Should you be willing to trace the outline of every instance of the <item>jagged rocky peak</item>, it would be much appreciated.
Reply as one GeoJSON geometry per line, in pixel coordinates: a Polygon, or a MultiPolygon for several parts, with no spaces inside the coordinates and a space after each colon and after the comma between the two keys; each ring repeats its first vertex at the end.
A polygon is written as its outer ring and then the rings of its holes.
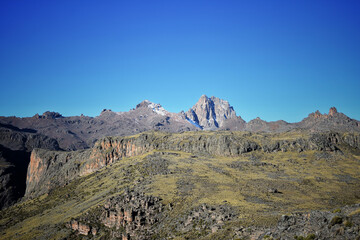
{"type": "Polygon", "coordinates": [[[330,117],[334,117],[338,115],[338,111],[337,111],[336,107],[331,107],[328,114],[324,113],[326,114],[320,114],[322,113],[318,110],[314,113],[309,114],[309,118],[310,117],[317,119],[321,119],[330,117]]]}
{"type": "Polygon", "coordinates": [[[48,111],[45,112],[41,115],[37,114],[32,117],[44,119],[48,119],[63,118],[63,117],[60,113],[56,112],[52,112],[48,111]]]}
{"type": "Polygon", "coordinates": [[[225,120],[236,117],[236,114],[232,106],[230,106],[229,102],[218,98],[213,96],[209,98],[205,95],[202,95],[197,103],[185,114],[187,119],[191,122],[198,125],[202,128],[218,128],[223,126],[225,120]]]}
{"type": "Polygon", "coordinates": [[[112,116],[117,114],[118,113],[114,112],[110,109],[103,109],[100,114],[100,116],[105,117],[107,117],[112,116]]]}
{"type": "Polygon", "coordinates": [[[136,109],[143,108],[149,108],[153,110],[153,112],[154,112],[160,115],[166,115],[168,112],[159,104],[154,103],[149,101],[150,100],[144,100],[136,106],[136,109]]]}
{"type": "Polygon", "coordinates": [[[338,113],[336,108],[335,107],[331,107],[329,111],[329,115],[328,113],[329,116],[333,116],[337,114],[338,113]]]}
{"type": "Polygon", "coordinates": [[[110,109],[103,109],[101,113],[102,114],[108,112],[112,112],[112,110],[110,109]]]}

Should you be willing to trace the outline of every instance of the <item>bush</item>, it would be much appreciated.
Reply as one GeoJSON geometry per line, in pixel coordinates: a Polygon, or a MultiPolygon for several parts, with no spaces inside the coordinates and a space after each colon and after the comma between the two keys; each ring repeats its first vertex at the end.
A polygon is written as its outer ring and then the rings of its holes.
{"type": "Polygon", "coordinates": [[[306,237],[300,236],[294,236],[294,239],[297,240],[314,240],[316,236],[314,235],[316,234],[310,234],[306,237]]]}
{"type": "Polygon", "coordinates": [[[341,209],[340,210],[339,208],[334,210],[331,212],[336,213],[341,213],[341,209]]]}
{"type": "Polygon", "coordinates": [[[330,223],[331,226],[333,226],[337,224],[341,224],[343,221],[343,220],[340,216],[337,216],[333,217],[330,223]]]}
{"type": "Polygon", "coordinates": [[[349,227],[349,228],[353,226],[351,225],[353,225],[351,221],[347,220],[344,222],[345,227],[349,227]]]}

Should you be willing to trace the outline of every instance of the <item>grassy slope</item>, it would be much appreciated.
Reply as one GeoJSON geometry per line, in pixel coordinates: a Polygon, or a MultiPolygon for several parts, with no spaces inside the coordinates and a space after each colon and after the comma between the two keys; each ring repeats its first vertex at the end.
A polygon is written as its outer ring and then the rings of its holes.
{"type": "MultiPolygon", "coordinates": [[[[174,203],[174,208],[169,217],[169,222],[192,208],[204,203],[211,205],[217,205],[226,203],[236,208],[240,219],[228,224],[233,225],[270,225],[275,223],[279,216],[286,213],[316,209],[331,209],[347,204],[360,203],[360,152],[342,147],[343,153],[338,153],[307,151],[299,153],[289,152],[266,153],[259,151],[248,153],[236,158],[201,155],[196,156],[190,153],[167,151],[161,155],[151,152],[141,156],[125,158],[99,171],[76,180],[66,186],[55,190],[48,194],[35,199],[22,202],[0,213],[0,239],[39,239],[60,238],[68,236],[72,232],[64,227],[67,222],[102,204],[105,199],[122,192],[125,187],[137,187],[149,194],[161,197],[164,203],[174,203]],[[156,174],[156,169],[152,171],[148,169],[147,163],[152,156],[166,160],[169,164],[170,174],[156,174]],[[282,194],[268,193],[269,188],[277,188],[282,194]]],[[[288,134],[272,136],[279,139],[290,139],[299,137],[298,133],[292,135],[288,134]]],[[[263,140],[263,136],[251,135],[252,140],[259,139],[263,140]]],[[[213,235],[225,234],[227,228],[213,235]]]]}

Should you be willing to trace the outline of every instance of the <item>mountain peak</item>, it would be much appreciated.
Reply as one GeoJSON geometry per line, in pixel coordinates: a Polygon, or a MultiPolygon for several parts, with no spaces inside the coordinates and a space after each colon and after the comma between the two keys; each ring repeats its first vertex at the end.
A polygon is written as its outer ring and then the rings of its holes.
{"type": "Polygon", "coordinates": [[[333,116],[338,113],[336,108],[335,107],[331,107],[329,111],[329,115],[328,113],[329,116],[333,116]]]}
{"type": "Polygon", "coordinates": [[[185,114],[187,119],[194,123],[195,123],[203,128],[217,128],[222,127],[224,122],[226,119],[236,117],[236,114],[232,106],[226,101],[213,96],[209,99],[206,95],[202,95],[196,104],[185,114]]]}
{"type": "Polygon", "coordinates": [[[63,117],[60,113],[56,112],[47,111],[45,112],[41,115],[37,114],[32,117],[38,118],[45,119],[50,119],[63,118],[63,117]]]}
{"type": "Polygon", "coordinates": [[[154,103],[148,100],[145,100],[143,101],[135,107],[137,108],[135,109],[142,108],[148,108],[152,109],[152,111],[158,114],[163,115],[165,115],[169,112],[167,111],[159,104],[154,103]]]}
{"type": "Polygon", "coordinates": [[[309,114],[310,119],[311,118],[318,119],[326,119],[330,117],[334,117],[338,115],[339,114],[336,108],[337,107],[331,107],[328,114],[323,114],[318,110],[317,110],[313,113],[309,114]]]}
{"type": "Polygon", "coordinates": [[[203,94],[200,98],[199,100],[202,99],[208,99],[207,95],[203,94]]]}

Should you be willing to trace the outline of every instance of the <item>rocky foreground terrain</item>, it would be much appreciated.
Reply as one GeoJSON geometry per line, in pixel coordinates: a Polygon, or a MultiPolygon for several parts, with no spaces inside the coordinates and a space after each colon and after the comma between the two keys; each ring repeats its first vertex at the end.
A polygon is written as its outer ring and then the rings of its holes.
{"type": "Polygon", "coordinates": [[[216,131],[177,133],[148,132],[126,137],[105,137],[96,142],[93,148],[69,152],[38,149],[32,151],[26,179],[26,193],[21,202],[1,211],[0,228],[0,239],[203,239],[359,239],[360,221],[360,133],[314,132],[297,131],[284,133],[259,133],[216,131]]]}
{"type": "Polygon", "coordinates": [[[339,112],[333,106],[326,115],[316,111],[296,124],[283,121],[267,122],[259,118],[246,122],[238,116],[228,102],[218,98],[203,95],[195,105],[186,112],[170,113],[160,105],[145,100],[128,112],[115,112],[104,109],[98,117],[79,116],[63,117],[60,113],[48,112],[28,118],[0,117],[0,210],[0,239],[213,239],[359,239],[360,199],[360,122],[339,112]]]}

